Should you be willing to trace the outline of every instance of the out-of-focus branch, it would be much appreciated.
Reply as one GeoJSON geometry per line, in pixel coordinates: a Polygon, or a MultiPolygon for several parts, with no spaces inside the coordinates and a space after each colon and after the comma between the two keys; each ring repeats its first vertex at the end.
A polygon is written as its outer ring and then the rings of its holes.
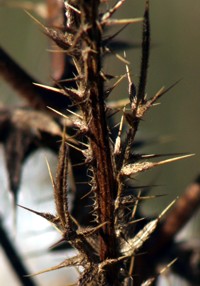
{"type": "MultiPolygon", "coordinates": [[[[64,26],[64,5],[62,1],[56,0],[46,0],[47,10],[47,25],[50,27],[56,27],[62,29],[64,26]]],[[[66,55],[65,54],[61,49],[62,48],[57,47],[53,41],[51,41],[50,44],[51,49],[56,51],[54,53],[52,50],[51,57],[51,74],[53,79],[57,81],[61,79],[65,71],[65,59],[66,55]]]]}
{"type": "MultiPolygon", "coordinates": [[[[50,47],[51,53],[50,51],[51,57],[50,56],[51,64],[51,75],[52,77],[56,82],[62,80],[73,78],[75,70],[74,66],[71,62],[69,57],[61,48],[56,45],[54,41],[50,40],[50,47]]],[[[66,17],[65,14],[65,10],[63,1],[55,0],[46,0],[47,10],[47,26],[49,27],[58,29],[63,30],[65,26],[66,17]]],[[[71,81],[70,85],[75,85],[71,81]]],[[[69,84],[68,82],[68,87],[70,87],[69,84]]]]}
{"type": "Polygon", "coordinates": [[[36,285],[32,278],[27,276],[29,274],[19,255],[13,245],[9,239],[5,230],[2,224],[2,221],[0,216],[0,244],[2,247],[5,253],[8,260],[12,266],[12,267],[20,282],[22,286],[36,286],[36,285]]]}
{"type": "Polygon", "coordinates": [[[38,95],[36,89],[36,87],[32,84],[35,80],[30,76],[1,48],[0,49],[0,74],[19,94],[29,102],[31,102],[31,105],[35,108],[45,108],[44,104],[41,99],[38,95]]]}
{"type": "MultiPolygon", "coordinates": [[[[176,247],[173,243],[174,239],[176,235],[185,225],[198,209],[200,205],[200,176],[198,176],[196,180],[190,185],[179,199],[170,212],[166,216],[155,232],[150,236],[149,240],[145,242],[139,252],[146,253],[137,258],[135,266],[135,271],[138,275],[135,281],[135,286],[141,285],[142,281],[145,281],[146,278],[150,276],[156,275],[156,266],[159,265],[160,261],[164,257],[169,260],[174,258],[171,257],[172,253],[172,249],[170,248],[176,247]]],[[[191,268],[191,273],[195,272],[191,268]]],[[[182,265],[184,263],[181,261],[182,265]]],[[[181,275],[184,277],[184,274],[181,275]]]]}
{"type": "Polygon", "coordinates": [[[180,198],[171,212],[166,218],[161,229],[163,235],[168,237],[172,237],[183,227],[196,211],[199,208],[200,204],[200,175],[186,190],[185,192],[180,198]]]}
{"type": "Polygon", "coordinates": [[[158,238],[158,243],[155,244],[155,249],[151,252],[155,253],[153,254],[157,253],[167,245],[174,237],[185,225],[197,210],[199,208],[200,204],[200,175],[195,181],[195,182],[190,185],[179,199],[171,211],[165,218],[158,230],[156,234],[157,240],[158,238]]]}
{"type": "Polygon", "coordinates": [[[35,109],[40,110],[49,111],[46,106],[51,106],[58,110],[62,110],[66,108],[69,104],[69,99],[65,96],[59,93],[54,92],[56,91],[47,90],[38,86],[33,85],[33,82],[38,82],[33,78],[18,65],[1,47],[0,49],[0,74],[18,93],[22,97],[27,101],[29,105],[35,109]]]}

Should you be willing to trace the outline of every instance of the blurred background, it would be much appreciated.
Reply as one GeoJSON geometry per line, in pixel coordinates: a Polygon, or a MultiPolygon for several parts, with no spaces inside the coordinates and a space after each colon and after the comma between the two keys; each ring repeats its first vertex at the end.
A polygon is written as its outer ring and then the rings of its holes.
{"type": "MultiPolygon", "coordinates": [[[[200,80],[199,76],[200,64],[200,6],[199,0],[167,0],[151,0],[150,5],[151,29],[151,48],[147,89],[148,97],[152,96],[163,86],[168,87],[180,79],[179,83],[160,100],[160,105],[150,110],[141,123],[138,134],[138,139],[143,139],[148,142],[141,151],[155,153],[176,153],[184,152],[195,153],[194,157],[155,169],[136,178],[139,184],[153,183],[159,186],[151,192],[161,194],[169,194],[165,198],[144,205],[144,213],[157,214],[173,199],[180,195],[199,173],[200,153],[200,136],[199,132],[200,114],[200,80]]],[[[0,45],[31,75],[45,84],[51,83],[50,66],[50,56],[47,50],[49,46],[48,40],[38,27],[22,9],[16,8],[15,4],[23,1],[8,1],[0,1],[0,45]]],[[[58,237],[43,220],[32,214],[18,208],[16,232],[13,228],[11,205],[8,189],[7,176],[4,163],[3,152],[0,154],[0,213],[3,218],[3,222],[14,242],[25,259],[30,271],[34,272],[59,263],[66,258],[63,254],[49,255],[44,252],[58,237]]],[[[49,152],[44,150],[34,154],[26,163],[23,170],[22,183],[19,196],[19,204],[35,209],[49,212],[53,210],[52,191],[45,161],[46,156],[52,166],[56,166],[56,157],[49,152]],[[31,199],[34,192],[35,200],[31,199]]],[[[131,63],[132,80],[137,84],[139,76],[139,70],[141,55],[140,49],[142,25],[136,24],[128,27],[120,34],[119,38],[133,45],[133,48],[127,50],[127,58],[131,63]]],[[[39,286],[66,285],[66,281],[72,282],[77,274],[75,270],[70,270],[70,275],[64,270],[61,275],[60,271],[36,277],[39,286]]],[[[127,0],[115,17],[133,18],[143,16],[144,0],[127,0]]],[[[20,286],[11,269],[0,246],[0,283],[15,286],[20,286]]],[[[21,102],[15,91],[0,78],[0,103],[13,106],[21,102]]],[[[200,214],[196,213],[192,220],[180,234],[181,238],[199,238],[200,226],[199,222],[200,214]]],[[[123,64],[115,58],[109,57],[105,63],[105,70],[110,73],[121,74],[125,72],[123,64]]],[[[127,84],[126,79],[113,93],[112,98],[127,98],[127,84]]],[[[42,18],[33,12],[43,22],[42,18]]]]}

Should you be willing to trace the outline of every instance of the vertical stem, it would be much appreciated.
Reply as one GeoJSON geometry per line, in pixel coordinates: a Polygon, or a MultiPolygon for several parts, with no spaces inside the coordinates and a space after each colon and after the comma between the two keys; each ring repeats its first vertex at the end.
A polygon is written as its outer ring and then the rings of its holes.
{"type": "Polygon", "coordinates": [[[103,81],[100,74],[101,68],[101,49],[102,43],[101,32],[97,22],[98,20],[98,11],[99,1],[95,0],[82,1],[82,26],[87,27],[86,46],[84,51],[83,49],[84,70],[85,80],[85,92],[87,100],[87,104],[84,108],[85,117],[90,131],[90,138],[93,160],[93,166],[97,199],[99,223],[106,223],[103,228],[102,234],[100,237],[100,258],[102,261],[109,257],[110,258],[116,257],[116,243],[114,227],[114,208],[113,203],[114,197],[114,193],[116,193],[116,184],[111,156],[111,152],[109,144],[109,138],[107,126],[104,102],[104,88],[103,81]]]}

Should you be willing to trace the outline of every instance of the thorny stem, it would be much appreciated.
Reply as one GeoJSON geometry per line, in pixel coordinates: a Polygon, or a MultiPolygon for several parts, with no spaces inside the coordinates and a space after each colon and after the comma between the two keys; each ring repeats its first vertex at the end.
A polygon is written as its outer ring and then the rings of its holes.
{"type": "Polygon", "coordinates": [[[89,48],[87,47],[83,53],[85,53],[84,69],[87,101],[87,104],[84,109],[86,119],[90,132],[90,140],[93,157],[93,169],[95,180],[95,184],[97,199],[99,222],[100,223],[110,222],[103,226],[102,234],[100,237],[100,256],[101,262],[107,258],[116,258],[116,244],[114,228],[113,205],[114,194],[116,190],[116,180],[115,182],[111,156],[111,152],[109,144],[109,140],[104,103],[104,88],[102,79],[100,75],[101,67],[101,49],[102,43],[101,32],[96,19],[98,19],[98,11],[99,1],[90,0],[82,4],[84,25],[90,26],[87,31],[87,38],[90,44],[89,48]]]}

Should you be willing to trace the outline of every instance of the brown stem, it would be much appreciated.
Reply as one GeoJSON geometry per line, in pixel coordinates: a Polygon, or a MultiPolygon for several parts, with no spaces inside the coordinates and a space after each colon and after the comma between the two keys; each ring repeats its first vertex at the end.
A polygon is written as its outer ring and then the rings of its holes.
{"type": "Polygon", "coordinates": [[[95,178],[98,210],[99,214],[99,223],[103,223],[107,222],[107,224],[103,226],[103,232],[100,238],[100,258],[102,261],[108,258],[112,258],[116,257],[116,244],[114,226],[114,213],[113,200],[116,189],[116,182],[113,175],[113,167],[111,157],[111,152],[109,144],[109,140],[104,103],[104,88],[102,79],[100,75],[101,67],[101,50],[102,42],[101,33],[96,21],[98,17],[98,11],[99,1],[90,0],[83,4],[83,15],[84,25],[90,27],[87,31],[87,40],[90,44],[83,53],[85,53],[84,68],[86,90],[87,104],[86,109],[84,106],[84,110],[87,122],[90,132],[90,138],[93,157],[94,174],[95,178]]]}

